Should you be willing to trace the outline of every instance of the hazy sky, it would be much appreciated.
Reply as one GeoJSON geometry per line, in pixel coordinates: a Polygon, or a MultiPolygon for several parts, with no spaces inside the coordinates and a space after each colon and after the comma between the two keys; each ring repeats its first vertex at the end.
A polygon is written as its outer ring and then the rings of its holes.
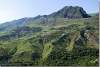
{"type": "Polygon", "coordinates": [[[100,0],[0,0],[0,23],[7,22],[5,21],[10,21],[12,20],[21,18],[26,17],[33,17],[39,15],[49,14],[58,10],[65,6],[79,6],[83,7],[86,11],[88,13],[94,13],[99,11],[98,8],[99,8],[99,4],[98,1],[100,0]]]}

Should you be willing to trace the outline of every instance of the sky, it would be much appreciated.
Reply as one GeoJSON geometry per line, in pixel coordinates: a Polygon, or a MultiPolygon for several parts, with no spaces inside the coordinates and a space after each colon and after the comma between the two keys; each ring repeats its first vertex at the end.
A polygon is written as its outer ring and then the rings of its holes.
{"type": "Polygon", "coordinates": [[[94,13],[99,12],[99,0],[0,0],[0,23],[8,22],[9,21],[18,19],[26,17],[34,17],[38,15],[47,15],[52,13],[64,7],[65,6],[78,6],[83,7],[84,10],[88,13],[94,13]]]}

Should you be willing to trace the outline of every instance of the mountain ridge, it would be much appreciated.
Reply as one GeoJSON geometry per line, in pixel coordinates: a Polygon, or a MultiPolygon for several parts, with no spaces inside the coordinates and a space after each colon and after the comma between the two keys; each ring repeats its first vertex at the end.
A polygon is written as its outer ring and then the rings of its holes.
{"type": "MultiPolygon", "coordinates": [[[[61,9],[56,12],[52,13],[49,15],[37,15],[39,16],[29,18],[27,17],[16,20],[13,20],[13,21],[1,24],[0,25],[0,31],[8,31],[14,28],[14,29],[18,27],[24,26],[31,22],[33,23],[36,22],[40,22],[41,21],[45,23],[46,21],[47,23],[49,18],[59,18],[57,17],[62,18],[75,19],[82,18],[86,18],[91,17],[85,12],[87,11],[83,11],[85,10],[81,7],[75,6],[76,7],[72,6],[65,6],[65,7],[61,9]],[[35,20],[39,20],[40,21],[35,21],[35,20]]],[[[50,22],[52,23],[51,19],[50,22]]],[[[55,20],[56,19],[54,19],[54,20],[55,20]]],[[[54,22],[53,21],[53,23],[54,23],[54,22]]]]}

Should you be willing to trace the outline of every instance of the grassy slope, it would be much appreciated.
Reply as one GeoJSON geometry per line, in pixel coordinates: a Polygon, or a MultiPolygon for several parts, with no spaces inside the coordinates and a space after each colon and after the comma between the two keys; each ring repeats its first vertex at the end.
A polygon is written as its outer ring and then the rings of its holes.
{"type": "MultiPolygon", "coordinates": [[[[38,59],[42,61],[38,63],[40,63],[47,60],[47,59],[49,55],[53,50],[54,46],[53,46],[51,41],[46,43],[44,43],[44,48],[42,49],[43,46],[39,45],[37,42],[39,36],[42,35],[46,34],[47,32],[47,36],[49,34],[51,34],[51,36],[55,35],[53,33],[58,31],[59,30],[61,29],[59,28],[66,27],[67,27],[74,24],[80,25],[79,28],[80,30],[86,27],[87,26],[86,24],[87,20],[88,20],[90,26],[97,28],[98,21],[98,19],[94,20],[94,18],[91,19],[72,19],[74,20],[70,19],[71,20],[60,18],[62,19],[58,19],[56,23],[56,26],[47,26],[49,25],[45,26],[34,24],[30,24],[27,26],[34,27],[32,26],[42,27],[43,31],[42,29],[42,32],[39,32],[34,34],[30,37],[23,37],[18,40],[14,40],[13,42],[13,40],[6,42],[8,41],[2,42],[1,40],[1,44],[0,47],[4,47],[5,51],[7,47],[8,53],[12,53],[10,60],[11,63],[17,62],[21,62],[21,64],[27,62],[35,63],[34,62],[32,59],[32,53],[37,52],[42,52],[41,55],[40,59],[38,59]],[[13,54],[14,49],[12,48],[16,48],[15,52],[13,54]],[[42,51],[39,50],[43,49],[42,50],[42,51]],[[96,21],[97,23],[95,23],[96,21]],[[32,38],[34,39],[31,39],[32,38]]],[[[74,48],[76,38],[80,36],[79,33],[80,32],[72,29],[74,28],[70,28],[70,29],[61,30],[61,31],[66,32],[70,32],[71,34],[70,33],[71,42],[69,43],[70,44],[66,43],[67,44],[69,45],[67,46],[66,47],[67,51],[72,51],[74,48]]],[[[80,61],[78,61],[76,62],[80,64],[78,65],[86,65],[87,62],[82,64],[82,62],[84,62],[88,60],[84,60],[83,61],[84,57],[76,59],[80,61]]],[[[95,30],[96,34],[94,35],[98,36],[98,29],[95,30]]],[[[57,39],[55,38],[54,38],[50,40],[54,40],[53,39],[55,40],[57,39]]],[[[94,59],[92,60],[90,61],[92,62],[94,60],[96,60],[94,59]]],[[[96,43],[97,45],[96,40],[94,44],[96,43]]],[[[3,61],[1,60],[0,60],[1,62],[3,61]]],[[[57,36],[58,39],[59,37],[57,36]]],[[[92,47],[94,48],[93,45],[92,47]]],[[[88,47],[90,47],[89,45],[88,47]]]]}

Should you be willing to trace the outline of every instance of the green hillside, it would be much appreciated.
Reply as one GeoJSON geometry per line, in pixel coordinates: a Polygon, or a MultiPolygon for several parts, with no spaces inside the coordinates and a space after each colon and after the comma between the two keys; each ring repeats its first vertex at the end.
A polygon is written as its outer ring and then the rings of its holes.
{"type": "MultiPolygon", "coordinates": [[[[18,27],[11,30],[5,32],[5,34],[1,34],[5,31],[1,31],[0,34],[0,65],[4,65],[4,66],[8,65],[21,66],[42,66],[40,65],[49,66],[98,66],[99,64],[99,18],[98,16],[94,16],[86,18],[70,18],[58,17],[54,18],[50,17],[52,15],[49,15],[48,21],[39,19],[40,16],[36,17],[34,21],[32,20],[29,22],[24,26],[18,26],[18,27]],[[9,33],[6,33],[7,32],[9,33]]],[[[65,12],[67,10],[67,6],[66,8],[65,12]]],[[[56,15],[60,15],[60,12],[59,14],[56,15]]],[[[72,11],[72,8],[71,9],[72,11]]],[[[78,11],[78,8],[77,9],[78,11]]],[[[62,14],[62,11],[61,12],[62,14]]],[[[55,16],[55,13],[54,14],[55,16]]]]}

